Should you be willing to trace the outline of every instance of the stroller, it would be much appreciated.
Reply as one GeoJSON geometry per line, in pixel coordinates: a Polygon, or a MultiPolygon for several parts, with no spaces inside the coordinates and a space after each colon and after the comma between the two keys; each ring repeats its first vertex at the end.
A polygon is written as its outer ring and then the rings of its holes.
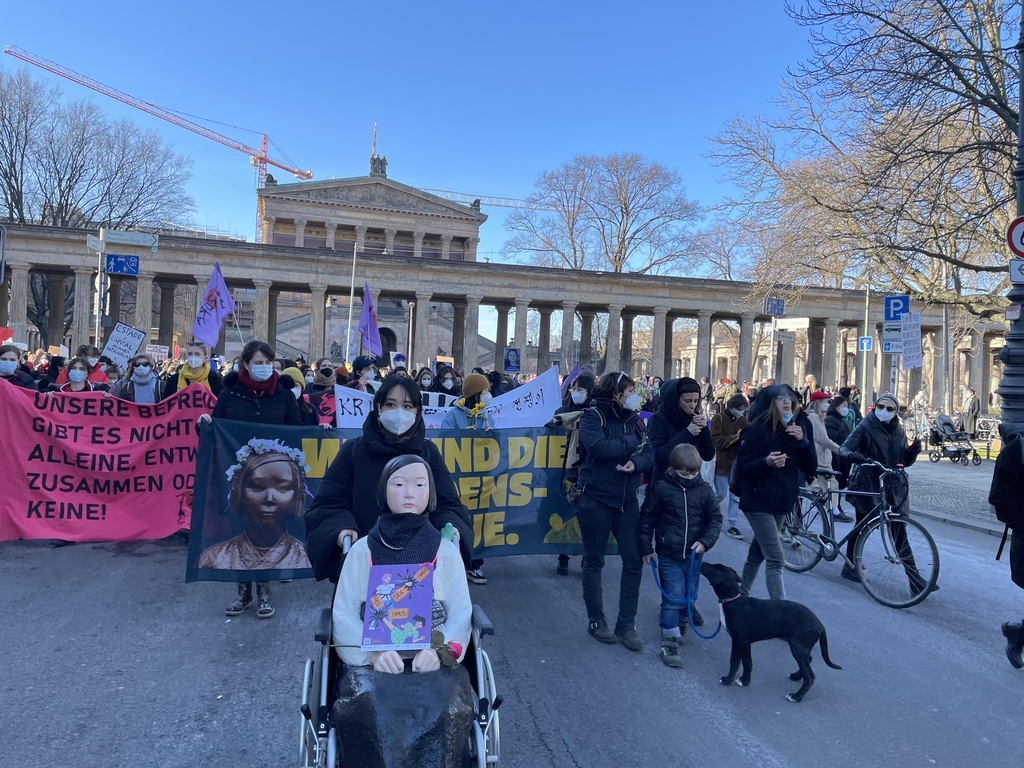
{"type": "Polygon", "coordinates": [[[955,463],[959,462],[966,467],[971,461],[976,466],[980,465],[982,460],[980,455],[973,445],[967,434],[958,430],[951,418],[945,414],[940,414],[935,419],[929,432],[929,458],[931,462],[937,463],[944,457],[948,458],[955,463]]]}

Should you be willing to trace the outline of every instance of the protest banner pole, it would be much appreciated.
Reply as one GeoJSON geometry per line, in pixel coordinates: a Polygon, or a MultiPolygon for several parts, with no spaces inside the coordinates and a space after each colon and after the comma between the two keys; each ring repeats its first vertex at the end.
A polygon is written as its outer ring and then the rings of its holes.
{"type": "Polygon", "coordinates": [[[351,332],[353,316],[354,293],[357,253],[358,247],[356,243],[353,244],[352,266],[350,284],[350,290],[347,327],[345,345],[345,361],[346,367],[350,365],[351,332]]]}
{"type": "Polygon", "coordinates": [[[240,343],[244,345],[245,344],[244,339],[241,333],[239,321],[237,320],[237,316],[234,310],[232,310],[232,316],[235,322],[236,326],[236,330],[239,336],[240,343]]]}
{"type": "Polygon", "coordinates": [[[104,263],[103,254],[105,243],[105,229],[101,229],[101,247],[97,253],[98,260],[97,283],[96,311],[95,324],[95,335],[94,344],[98,349],[100,346],[100,339],[101,319],[103,303],[104,263]]]}

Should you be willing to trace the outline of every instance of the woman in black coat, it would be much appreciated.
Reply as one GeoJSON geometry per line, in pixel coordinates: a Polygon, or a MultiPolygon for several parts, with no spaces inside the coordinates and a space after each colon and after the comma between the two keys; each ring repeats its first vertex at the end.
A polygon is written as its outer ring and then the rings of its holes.
{"type": "MultiPolygon", "coordinates": [[[[593,393],[596,387],[596,379],[592,374],[580,373],[571,384],[563,400],[563,404],[555,412],[555,417],[567,414],[578,414],[587,408],[593,406],[593,393]]],[[[570,556],[566,554],[559,554],[556,569],[557,575],[568,576],[570,556]]],[[[555,427],[560,425],[566,426],[567,438],[571,434],[571,430],[579,428],[578,418],[574,423],[567,424],[560,420],[552,420],[548,426],[555,427]]],[[[573,469],[578,472],[578,467],[566,467],[567,470],[573,469]]]]}
{"type": "Polygon", "coordinates": [[[742,434],[734,467],[738,486],[740,509],[747,518],[754,535],[743,569],[741,591],[748,596],[763,561],[767,560],[765,579],[771,599],[786,599],[782,575],[784,561],[779,532],[781,521],[793,509],[799,490],[817,470],[817,455],[812,436],[812,426],[800,406],[800,396],[785,384],[762,389],[750,411],[755,414],[742,434]]]}
{"type": "Polygon", "coordinates": [[[715,458],[715,448],[712,440],[707,416],[700,413],[701,386],[691,377],[670,380],[662,385],[659,410],[649,420],[650,441],[654,451],[656,466],[655,476],[660,477],[668,467],[671,450],[680,444],[694,444],[703,462],[715,458]]]}
{"type": "Polygon", "coordinates": [[[431,523],[440,530],[449,522],[456,528],[461,553],[468,569],[472,559],[473,533],[471,517],[462,503],[439,449],[427,437],[422,415],[422,400],[418,386],[409,378],[388,376],[374,396],[374,408],[364,423],[362,436],[345,442],[327,471],[305,516],[306,534],[306,549],[317,579],[337,583],[343,562],[341,546],[347,535],[353,542],[370,531],[381,512],[377,502],[377,487],[385,465],[396,456],[411,454],[422,457],[431,468],[437,497],[437,506],[430,514],[431,523]]]}
{"type": "MultiPolygon", "coordinates": [[[[288,377],[282,377],[273,369],[274,351],[266,342],[255,340],[247,343],[243,349],[237,373],[229,373],[224,380],[224,388],[211,415],[215,418],[259,424],[299,426],[303,423],[293,390],[294,382],[288,377]]],[[[253,604],[252,584],[239,582],[237,599],[225,610],[226,616],[238,616],[253,604]]],[[[274,614],[268,582],[257,582],[256,594],[258,618],[270,618],[274,614]]],[[[204,415],[201,420],[208,421],[212,418],[204,415]]]]}

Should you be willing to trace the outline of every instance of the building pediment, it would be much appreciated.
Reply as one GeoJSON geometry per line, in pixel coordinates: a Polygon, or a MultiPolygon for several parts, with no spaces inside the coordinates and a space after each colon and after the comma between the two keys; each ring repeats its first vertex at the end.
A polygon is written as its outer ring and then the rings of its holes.
{"type": "Polygon", "coordinates": [[[301,183],[268,187],[259,190],[259,195],[266,201],[276,200],[301,201],[351,208],[357,208],[458,218],[480,224],[488,217],[473,209],[384,178],[360,178],[301,183]]]}

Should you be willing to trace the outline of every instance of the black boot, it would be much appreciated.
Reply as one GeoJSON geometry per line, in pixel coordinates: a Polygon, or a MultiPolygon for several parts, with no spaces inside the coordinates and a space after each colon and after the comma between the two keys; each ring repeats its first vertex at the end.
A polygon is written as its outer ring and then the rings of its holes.
{"type": "Polygon", "coordinates": [[[238,595],[235,601],[226,609],[225,614],[230,617],[236,616],[242,613],[253,604],[251,583],[238,583],[237,587],[238,595]]]}
{"type": "Polygon", "coordinates": [[[556,568],[556,574],[564,576],[568,576],[569,572],[569,556],[561,554],[558,557],[558,564],[556,568]]]}
{"type": "Polygon", "coordinates": [[[1020,624],[1016,624],[1006,623],[1002,625],[1002,633],[1007,640],[1006,654],[1009,661],[1014,668],[1019,669],[1024,668],[1024,659],[1022,659],[1022,652],[1024,652],[1024,621],[1020,624]]]}

